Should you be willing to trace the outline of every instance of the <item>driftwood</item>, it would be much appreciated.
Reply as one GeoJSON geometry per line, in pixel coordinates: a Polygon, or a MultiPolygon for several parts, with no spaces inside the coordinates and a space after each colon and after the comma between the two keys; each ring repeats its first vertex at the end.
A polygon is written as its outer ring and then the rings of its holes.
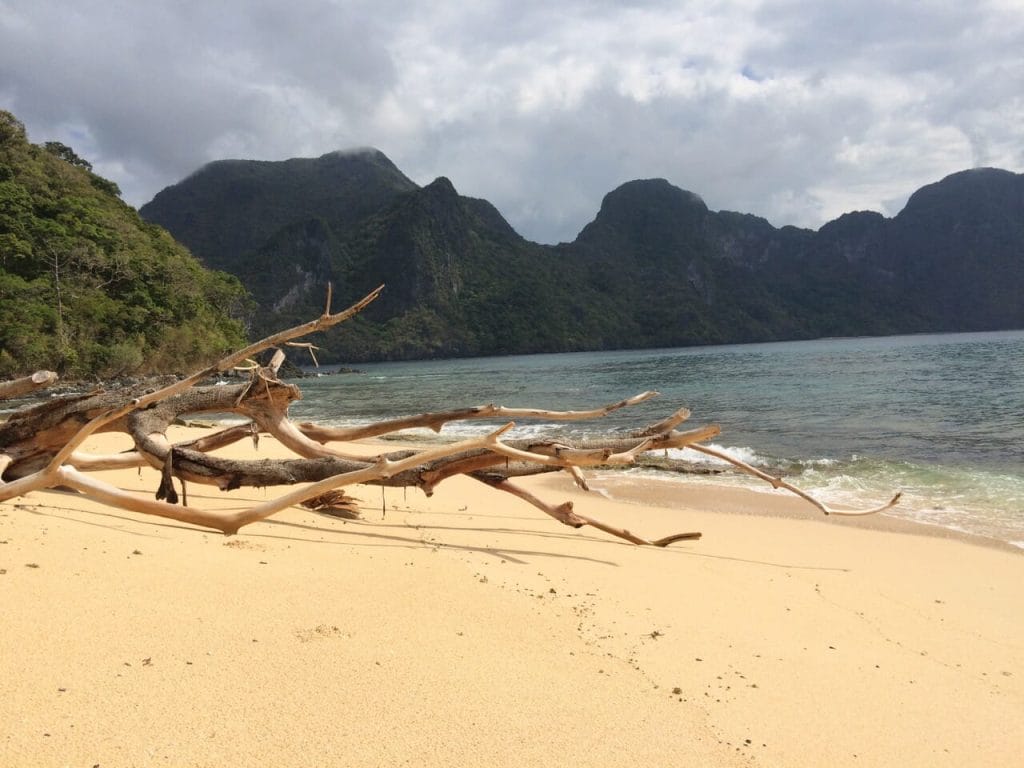
{"type": "MultiPolygon", "coordinates": [[[[369,460],[336,444],[383,435],[412,427],[426,427],[439,431],[450,421],[478,419],[523,419],[568,420],[595,419],[657,396],[651,391],[588,411],[554,411],[489,405],[385,421],[358,428],[335,428],[289,420],[289,405],[301,396],[298,387],[281,381],[276,374],[285,357],[281,347],[315,348],[293,340],[334,326],[355,315],[378,296],[383,286],[342,312],[332,314],[330,290],[325,311],[318,319],[265,338],[175,383],[150,391],[101,391],[62,397],[15,412],[0,428],[0,502],[46,488],[67,487],[111,506],[176,520],[233,534],[241,527],[303,502],[314,508],[343,497],[338,490],[357,483],[419,488],[429,495],[440,482],[464,474],[528,502],[560,522],[575,527],[590,526],[636,544],[664,546],[679,540],[700,538],[700,533],[681,533],[652,541],[577,512],[571,501],[552,506],[512,482],[515,477],[565,470],[586,490],[582,468],[633,464],[642,453],[681,446],[722,458],[743,470],[805,499],[826,514],[871,514],[894,506],[900,494],[881,507],[854,512],[831,509],[801,489],[702,444],[720,432],[716,424],[682,431],[676,428],[691,415],[685,408],[624,437],[573,444],[552,440],[504,440],[513,420],[485,436],[424,449],[386,452],[369,460]],[[185,495],[186,483],[214,485],[225,491],[244,486],[300,485],[294,490],[242,511],[214,512],[188,505],[185,495]],[[148,465],[159,470],[161,479],[154,500],[137,498],[88,474],[94,470],[148,465]],[[167,428],[182,417],[202,413],[234,413],[250,421],[188,442],[171,444],[166,435],[167,428]],[[245,438],[257,440],[260,434],[271,434],[296,455],[293,459],[236,460],[210,455],[210,451],[245,438]],[[88,454],[79,448],[92,433],[118,430],[131,436],[135,450],[108,456],[88,454]],[[248,370],[248,380],[233,386],[196,386],[202,379],[234,369],[248,370]],[[276,348],[269,365],[253,364],[254,355],[276,348]]],[[[45,371],[0,385],[0,399],[18,396],[53,383],[57,375],[45,371]]]]}
{"type": "Polygon", "coordinates": [[[51,385],[56,382],[58,377],[56,373],[51,371],[42,370],[36,372],[29,376],[10,381],[0,382],[0,400],[19,397],[51,385]]]}

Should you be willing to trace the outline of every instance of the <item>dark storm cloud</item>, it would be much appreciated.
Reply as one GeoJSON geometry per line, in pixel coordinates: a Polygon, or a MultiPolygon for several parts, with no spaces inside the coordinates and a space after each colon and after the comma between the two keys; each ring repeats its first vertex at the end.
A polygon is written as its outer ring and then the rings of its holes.
{"type": "Polygon", "coordinates": [[[489,199],[528,237],[550,242],[572,238],[595,213],[604,194],[628,179],[658,176],[700,194],[711,207],[755,212],[778,224],[816,226],[846,210],[870,208],[893,215],[916,187],[968,166],[995,165],[1021,171],[1024,155],[1017,127],[1024,122],[1024,15],[1012,0],[979,4],[860,2],[565,2],[401,3],[384,2],[58,3],[41,0],[0,0],[0,104],[25,122],[34,141],[64,140],[122,186],[127,200],[138,205],[210,160],[228,157],[279,159],[365,145],[377,146],[420,184],[446,174],[462,193],[489,199]]]}

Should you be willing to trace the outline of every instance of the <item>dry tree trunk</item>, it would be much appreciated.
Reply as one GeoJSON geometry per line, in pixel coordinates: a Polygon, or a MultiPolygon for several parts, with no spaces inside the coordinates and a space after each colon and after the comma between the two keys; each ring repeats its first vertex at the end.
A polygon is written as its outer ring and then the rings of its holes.
{"type": "MultiPolygon", "coordinates": [[[[483,437],[419,450],[394,451],[369,459],[326,444],[386,435],[410,427],[428,427],[438,431],[450,421],[478,419],[525,419],[568,420],[595,419],[657,396],[651,391],[592,410],[563,412],[489,405],[415,416],[346,429],[294,423],[287,417],[290,404],[301,397],[298,387],[279,381],[277,371],[285,356],[279,346],[313,347],[292,340],[327,329],[355,315],[378,296],[383,285],[343,312],[331,314],[329,289],[325,312],[317,319],[263,339],[182,380],[156,390],[99,392],[61,398],[19,411],[0,427],[0,502],[44,488],[67,487],[112,506],[212,528],[228,534],[291,506],[356,483],[420,488],[429,495],[443,480],[461,473],[519,497],[564,524],[576,527],[587,525],[636,544],[664,546],[676,541],[699,538],[699,533],[681,533],[652,541],[579,513],[570,502],[552,506],[511,482],[516,477],[561,470],[570,472],[582,488],[587,489],[581,467],[631,465],[643,452],[684,446],[725,459],[743,470],[803,497],[826,514],[869,514],[893,506],[900,495],[878,508],[856,512],[834,510],[780,478],[772,477],[701,444],[720,432],[715,424],[684,431],[675,429],[690,415],[686,408],[626,436],[572,445],[553,440],[503,441],[512,421],[483,437]],[[212,512],[177,503],[175,481],[201,483],[228,490],[244,486],[302,485],[279,497],[238,512],[212,512]],[[144,464],[160,470],[161,480],[154,500],[142,500],[90,476],[87,472],[144,464]],[[183,416],[206,412],[235,413],[251,421],[188,442],[172,445],[166,435],[167,427],[183,416]],[[209,455],[212,450],[247,437],[257,440],[260,433],[270,433],[294,453],[297,458],[238,460],[209,455]],[[120,431],[132,436],[134,451],[99,457],[79,450],[84,439],[98,431],[120,431]],[[249,381],[233,386],[197,387],[202,378],[235,368],[263,350],[278,347],[269,366],[248,365],[249,381]]],[[[28,378],[0,384],[0,399],[17,396],[54,382],[56,374],[41,371],[28,378]]]]}

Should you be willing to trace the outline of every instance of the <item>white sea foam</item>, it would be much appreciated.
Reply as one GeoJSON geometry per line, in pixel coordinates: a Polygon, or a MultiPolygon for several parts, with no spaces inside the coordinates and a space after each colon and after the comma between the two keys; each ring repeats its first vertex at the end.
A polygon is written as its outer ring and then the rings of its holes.
{"type": "MultiPolygon", "coordinates": [[[[674,448],[667,451],[669,458],[687,461],[698,466],[705,465],[715,468],[722,468],[734,466],[728,462],[720,458],[684,448],[674,448]]],[[[748,447],[724,446],[713,443],[707,443],[708,447],[725,454],[737,460],[756,467],[764,466],[769,462],[752,448],[748,447]]]]}

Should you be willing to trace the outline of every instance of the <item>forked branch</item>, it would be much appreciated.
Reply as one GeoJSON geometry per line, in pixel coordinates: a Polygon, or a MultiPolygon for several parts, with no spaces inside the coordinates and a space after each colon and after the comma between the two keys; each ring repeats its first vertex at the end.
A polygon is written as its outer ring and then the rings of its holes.
{"type": "MultiPolygon", "coordinates": [[[[399,450],[367,458],[365,445],[353,451],[325,444],[380,436],[419,426],[439,431],[451,421],[528,419],[575,421],[600,418],[618,410],[646,402],[658,394],[650,391],[593,409],[563,411],[490,405],[403,417],[351,429],[292,423],[288,415],[289,405],[301,396],[298,388],[277,378],[286,346],[315,352],[315,346],[294,340],[332,327],[357,314],[380,294],[382,286],[340,313],[332,313],[330,287],[324,312],[319,318],[260,340],[173,384],[151,391],[127,394],[97,392],[66,398],[18,412],[0,428],[0,502],[44,488],[69,487],[108,505],[231,533],[286,508],[357,483],[420,488],[429,495],[439,483],[455,475],[467,475],[529,503],[565,525],[594,528],[634,544],[663,547],[677,541],[698,539],[701,534],[691,532],[650,539],[578,512],[571,501],[552,506],[511,480],[550,471],[569,471],[580,488],[588,489],[582,468],[633,465],[644,452],[687,447],[718,458],[806,500],[826,514],[869,514],[892,507],[899,495],[880,508],[855,512],[833,509],[797,487],[702,444],[720,433],[715,424],[682,431],[676,428],[691,415],[685,408],[624,436],[582,441],[504,439],[512,421],[481,437],[417,450],[399,450]],[[175,481],[213,484],[225,490],[245,486],[295,485],[293,490],[243,510],[216,512],[176,503],[175,481]],[[142,499],[86,474],[90,471],[148,465],[161,472],[157,499],[142,499]],[[250,421],[177,445],[167,438],[168,426],[184,415],[206,412],[239,414],[250,421]],[[209,453],[246,437],[257,446],[260,433],[269,433],[298,458],[237,460],[209,453]],[[99,430],[127,432],[135,449],[112,455],[94,455],[80,449],[83,441],[99,430]],[[195,387],[202,378],[234,369],[269,348],[277,349],[268,365],[250,364],[248,382],[220,387],[195,387]]],[[[0,398],[50,384],[56,374],[41,371],[31,377],[0,385],[0,398]]]]}

